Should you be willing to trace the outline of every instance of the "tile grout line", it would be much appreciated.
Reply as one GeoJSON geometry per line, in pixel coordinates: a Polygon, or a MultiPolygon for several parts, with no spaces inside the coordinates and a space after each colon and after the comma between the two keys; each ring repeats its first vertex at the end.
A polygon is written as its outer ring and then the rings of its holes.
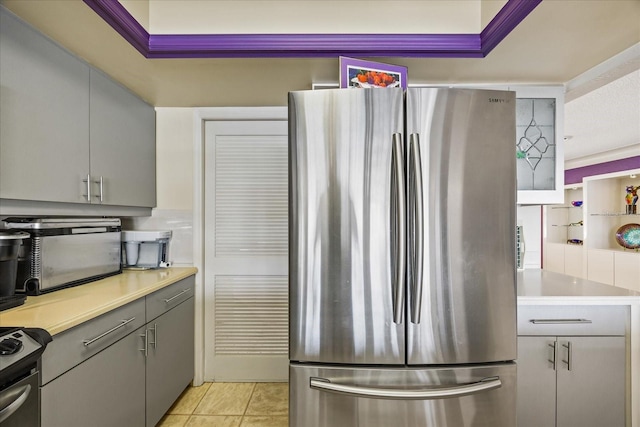
{"type": "MultiPolygon", "coordinates": [[[[201,397],[194,406],[191,412],[190,417],[193,416],[195,411],[211,388],[211,384],[210,382],[205,393],[203,393],[201,397]]],[[[203,382],[204,385],[207,382],[203,382]]]]}
{"type": "Polygon", "coordinates": [[[244,418],[248,409],[248,407],[254,394],[255,390],[257,386],[257,383],[253,383],[253,386],[248,400],[245,408],[241,417],[239,427],[241,427],[244,421],[244,418]]]}
{"type": "MultiPolygon", "coordinates": [[[[209,382],[209,386],[207,388],[207,392],[203,393],[201,397],[193,407],[192,411],[188,415],[188,417],[183,427],[189,424],[195,414],[195,411],[211,388],[211,384],[209,382]]],[[[207,383],[208,382],[203,382],[203,385],[207,383]]],[[[193,387],[191,384],[189,387],[193,387]]]]}

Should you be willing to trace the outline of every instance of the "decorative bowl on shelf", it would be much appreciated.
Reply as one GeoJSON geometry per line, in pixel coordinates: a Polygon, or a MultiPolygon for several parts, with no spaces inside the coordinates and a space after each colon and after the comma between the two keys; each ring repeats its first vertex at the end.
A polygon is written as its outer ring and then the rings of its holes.
{"type": "Polygon", "coordinates": [[[627,249],[640,249],[640,224],[630,223],[622,226],[617,230],[615,235],[617,243],[621,246],[627,249]]]}
{"type": "Polygon", "coordinates": [[[579,245],[583,245],[583,241],[579,239],[568,239],[567,242],[567,244],[579,245]]]}
{"type": "Polygon", "coordinates": [[[578,207],[582,206],[583,202],[582,200],[575,200],[577,201],[572,201],[571,203],[574,207],[578,207]]]}

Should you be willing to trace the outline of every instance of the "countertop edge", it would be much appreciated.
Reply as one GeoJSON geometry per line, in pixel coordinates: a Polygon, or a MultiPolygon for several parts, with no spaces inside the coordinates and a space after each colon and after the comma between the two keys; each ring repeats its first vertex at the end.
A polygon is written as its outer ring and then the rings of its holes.
{"type": "Polygon", "coordinates": [[[197,274],[198,270],[194,267],[177,267],[161,271],[157,270],[149,272],[124,273],[120,275],[112,276],[93,282],[35,297],[28,297],[27,302],[23,305],[0,313],[0,322],[3,326],[36,327],[45,329],[54,336],[93,319],[153,293],[186,278],[197,274]],[[133,277],[140,275],[150,275],[159,276],[158,279],[146,277],[144,281],[149,283],[134,286],[133,289],[124,291],[121,296],[95,297],[102,300],[95,304],[91,304],[85,309],[80,309],[61,320],[48,320],[45,315],[29,314],[38,310],[38,305],[43,304],[48,298],[63,297],[74,292],[81,292],[90,293],[95,290],[98,294],[116,280],[126,280],[127,274],[133,277]]]}
{"type": "Polygon", "coordinates": [[[519,296],[517,299],[517,304],[522,306],[529,305],[640,305],[640,297],[632,296],[519,296]]]}
{"type": "Polygon", "coordinates": [[[101,315],[109,312],[153,293],[197,273],[197,270],[194,266],[192,274],[187,271],[177,272],[174,276],[157,282],[153,285],[125,295],[121,298],[114,299],[105,304],[100,306],[93,310],[88,311],[66,321],[45,329],[53,336],[93,319],[101,315]]]}

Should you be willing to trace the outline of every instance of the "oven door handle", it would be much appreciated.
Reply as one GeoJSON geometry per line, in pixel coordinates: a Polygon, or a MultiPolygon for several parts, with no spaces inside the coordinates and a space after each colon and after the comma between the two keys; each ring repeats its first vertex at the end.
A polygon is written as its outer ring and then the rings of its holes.
{"type": "Polygon", "coordinates": [[[26,401],[29,396],[31,389],[31,384],[27,384],[14,390],[6,390],[0,397],[0,404],[2,407],[0,410],[0,423],[3,422],[16,412],[26,401]],[[10,403],[5,403],[10,400],[10,403]]]}

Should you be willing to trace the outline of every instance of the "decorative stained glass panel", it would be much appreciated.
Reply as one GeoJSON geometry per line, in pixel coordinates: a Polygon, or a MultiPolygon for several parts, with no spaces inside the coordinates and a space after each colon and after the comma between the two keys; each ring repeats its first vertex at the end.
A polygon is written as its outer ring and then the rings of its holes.
{"type": "Polygon", "coordinates": [[[555,135],[556,125],[555,121],[556,103],[555,98],[518,98],[516,102],[516,124],[517,190],[555,190],[556,178],[555,174],[556,158],[556,140],[555,135]]]}

